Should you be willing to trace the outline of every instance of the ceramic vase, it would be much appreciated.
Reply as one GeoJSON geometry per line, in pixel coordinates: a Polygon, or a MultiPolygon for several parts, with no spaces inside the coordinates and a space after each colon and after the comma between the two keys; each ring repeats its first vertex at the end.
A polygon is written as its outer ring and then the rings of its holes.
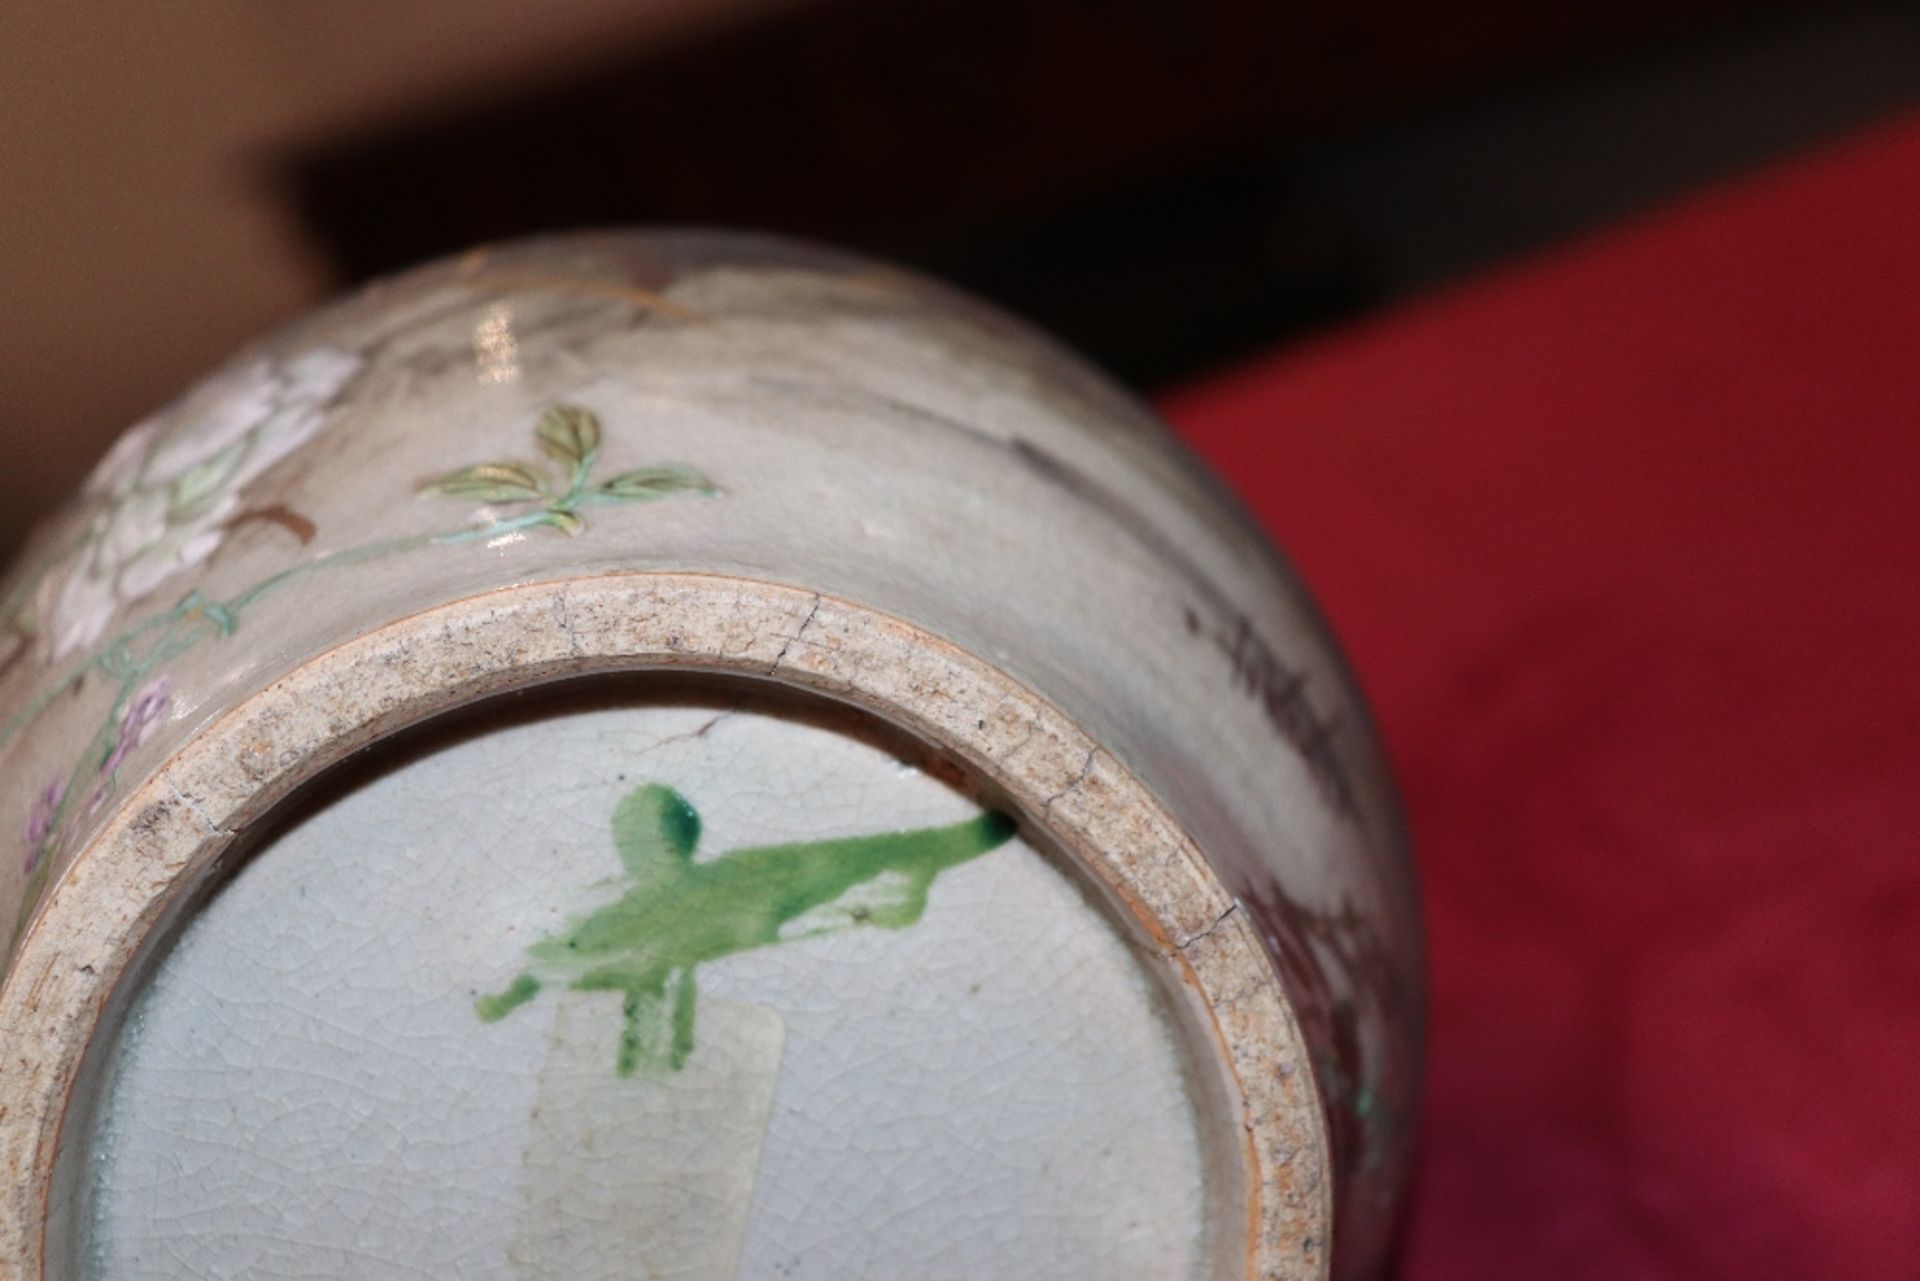
{"type": "Polygon", "coordinates": [[[123,437],[12,570],[0,608],[0,943],[0,1275],[28,1280],[296,1277],[730,1281],[765,1278],[1286,1279],[1372,1276],[1390,1242],[1414,1106],[1423,986],[1415,895],[1391,789],[1355,690],[1298,585],[1253,528],[1137,402],[1021,324],[921,279],[855,259],[757,238],[670,234],[563,238],[481,251],[371,287],[254,346],[123,437]]]}

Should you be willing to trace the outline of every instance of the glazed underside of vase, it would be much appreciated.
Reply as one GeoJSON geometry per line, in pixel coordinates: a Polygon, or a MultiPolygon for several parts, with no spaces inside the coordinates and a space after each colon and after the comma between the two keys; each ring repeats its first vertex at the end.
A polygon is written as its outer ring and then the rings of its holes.
{"type": "Polygon", "coordinates": [[[217,1262],[261,1274],[334,1263],[377,1277],[455,1263],[474,1276],[620,1275],[616,1260],[655,1250],[688,1278],[747,1276],[794,1255],[845,1275],[979,1276],[1017,1265],[1043,1276],[1190,1277],[1313,1275],[1297,1244],[1325,1216],[1324,1141],[1297,1027],[1249,923],[1139,785],[1052,708],[951,647],[845,603],[738,580],[643,574],[519,589],[421,615],[334,653],[229,714],[130,801],[128,819],[58,891],[42,923],[93,954],[130,958],[125,974],[57,965],[31,986],[41,1001],[100,1019],[100,1035],[29,1047],[45,1086],[76,1100],[43,1129],[6,1226],[9,1246],[45,1251],[49,1275],[190,1277],[217,1262]],[[629,1023],[630,990],[590,984],[556,952],[600,910],[661,891],[616,824],[623,802],[649,788],[670,789],[698,818],[690,866],[716,868],[774,847],[795,863],[820,860],[823,890],[790,889],[772,940],[661,958],[660,1007],[629,1023]],[[629,680],[475,718],[338,779],[328,770],[368,741],[513,689],[624,671],[629,680]],[[833,862],[876,835],[912,838],[838,871],[833,862]],[[834,702],[790,705],[763,687],[768,674],[834,702]],[[694,1011],[681,1053],[672,1027],[683,984],[694,1011]],[[751,676],[747,685],[679,684],[672,673],[751,676]],[[652,1208],[640,1239],[619,1206],[652,1208]],[[524,975],[540,988],[497,1015],[524,975]],[[566,629],[528,628],[562,609],[566,629]]]}
{"type": "Polygon", "coordinates": [[[1363,705],[1297,582],[1138,404],[1016,323],[920,280],[839,256],[745,237],[587,236],[477,253],[372,287],[253,348],[126,436],[0,588],[0,828],[20,841],[1,869],[0,1264],[25,1278],[297,1272],[407,1273],[459,1242],[462,1275],[595,1277],[596,1259],[650,1250],[694,1278],[807,1267],[869,1275],[1067,1275],[1074,1242],[1099,1276],[1368,1277],[1386,1249],[1406,1162],[1422,1021],[1419,925],[1396,805],[1363,705]],[[618,1204],[649,1224],[707,1222],[706,1245],[618,1234],[618,1204]],[[491,702],[544,689],[560,710],[514,719],[491,702]],[[286,1184],[280,1211],[243,1197],[270,1169],[286,1184]],[[627,1126],[581,1126],[624,1104],[627,1126]]]}

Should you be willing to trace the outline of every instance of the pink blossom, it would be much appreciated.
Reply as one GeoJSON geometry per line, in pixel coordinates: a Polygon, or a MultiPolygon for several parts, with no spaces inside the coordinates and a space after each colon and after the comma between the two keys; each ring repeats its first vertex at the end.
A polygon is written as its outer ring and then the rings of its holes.
{"type": "Polygon", "coordinates": [[[102,774],[112,775],[131,751],[145,741],[171,705],[170,681],[163,676],[149,682],[134,695],[122,717],[115,745],[101,766],[102,774]]]}
{"type": "Polygon", "coordinates": [[[56,778],[48,784],[36,800],[29,815],[25,833],[28,850],[25,862],[25,869],[30,875],[49,846],[66,788],[66,781],[56,778]]]}
{"type": "Polygon", "coordinates": [[[128,755],[149,737],[170,706],[170,682],[163,676],[150,681],[133,696],[121,718],[115,743],[100,766],[101,780],[87,799],[85,815],[92,816],[112,793],[118,769],[128,755]]]}

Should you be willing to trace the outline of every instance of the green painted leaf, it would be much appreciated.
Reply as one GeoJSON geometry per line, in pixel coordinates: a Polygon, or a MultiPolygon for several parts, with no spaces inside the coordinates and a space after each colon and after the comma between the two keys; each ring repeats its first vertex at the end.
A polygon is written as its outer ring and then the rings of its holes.
{"type": "Polygon", "coordinates": [[[542,477],[530,466],[515,462],[493,462],[470,467],[427,483],[421,488],[455,496],[490,502],[520,502],[548,497],[542,477]]]}
{"type": "Polygon", "coordinates": [[[570,536],[576,536],[583,532],[586,526],[584,521],[571,510],[555,507],[545,513],[545,522],[561,530],[570,536]]]}
{"type": "Polygon", "coordinates": [[[690,466],[679,464],[663,464],[622,473],[604,483],[598,491],[609,497],[631,501],[642,501],[687,492],[714,493],[714,486],[705,474],[690,466]]]}
{"type": "Polygon", "coordinates": [[[574,466],[587,465],[598,451],[601,441],[601,428],[597,417],[590,411],[576,406],[556,405],[546,410],[537,422],[536,433],[541,449],[552,458],[574,466]]]}

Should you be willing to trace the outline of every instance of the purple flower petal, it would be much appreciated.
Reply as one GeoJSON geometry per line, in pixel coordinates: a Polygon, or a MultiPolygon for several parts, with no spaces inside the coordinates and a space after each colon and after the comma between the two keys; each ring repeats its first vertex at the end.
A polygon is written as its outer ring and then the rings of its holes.
{"type": "Polygon", "coordinates": [[[170,707],[170,682],[163,676],[148,683],[136,693],[123,714],[114,746],[101,765],[101,774],[112,776],[130,752],[144,742],[170,707]]]}
{"type": "Polygon", "coordinates": [[[49,846],[66,788],[65,779],[55,779],[47,785],[35,802],[28,817],[25,834],[28,851],[25,862],[26,870],[30,875],[49,846]]]}

